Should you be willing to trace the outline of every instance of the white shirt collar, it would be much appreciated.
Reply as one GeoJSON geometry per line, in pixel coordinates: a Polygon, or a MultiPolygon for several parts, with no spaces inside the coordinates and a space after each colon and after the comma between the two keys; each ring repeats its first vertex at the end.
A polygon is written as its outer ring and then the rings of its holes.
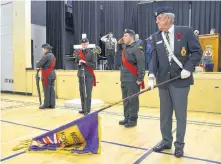
{"type": "Polygon", "coordinates": [[[171,34],[175,33],[174,32],[174,24],[169,28],[168,32],[171,34]]]}

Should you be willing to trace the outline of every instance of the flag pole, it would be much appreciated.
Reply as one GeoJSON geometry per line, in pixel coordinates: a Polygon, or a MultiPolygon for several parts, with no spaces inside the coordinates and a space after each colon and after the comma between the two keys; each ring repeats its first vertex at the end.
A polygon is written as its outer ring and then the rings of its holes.
{"type": "Polygon", "coordinates": [[[85,75],[85,71],[84,64],[81,64],[81,67],[83,68],[81,68],[83,76],[83,84],[84,92],[83,90],[84,94],[83,93],[84,97],[84,103],[83,101],[84,105],[83,104],[84,108],[83,111],[84,109],[84,114],[87,114],[88,110],[87,105],[87,91],[86,84],[85,75]]]}
{"type": "Polygon", "coordinates": [[[41,95],[39,82],[40,80],[39,73],[40,69],[37,69],[37,72],[35,78],[36,76],[36,84],[38,93],[39,101],[40,105],[42,105],[41,95]]]}
{"type": "MultiPolygon", "coordinates": [[[[100,112],[106,109],[118,104],[134,97],[139,96],[139,95],[151,90],[151,88],[148,88],[140,92],[133,95],[127,97],[114,103],[104,107],[96,111],[96,112],[100,112]]],[[[176,80],[180,78],[182,76],[178,76],[176,77],[171,79],[163,82],[159,84],[154,86],[154,88],[156,88],[163,85],[171,82],[176,80]]]]}

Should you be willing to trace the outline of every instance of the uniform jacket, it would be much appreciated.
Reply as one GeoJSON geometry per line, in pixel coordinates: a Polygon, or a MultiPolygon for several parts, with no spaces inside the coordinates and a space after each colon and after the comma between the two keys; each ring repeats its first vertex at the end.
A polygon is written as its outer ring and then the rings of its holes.
{"type": "MultiPolygon", "coordinates": [[[[86,58],[86,62],[85,65],[88,66],[92,67],[94,70],[96,67],[96,54],[93,53],[92,50],[88,49],[84,49],[86,50],[82,50],[82,51],[84,54],[86,58]]],[[[81,60],[77,49],[74,53],[75,58],[76,56],[75,61],[77,63],[79,63],[80,59],[81,60]]],[[[93,75],[85,68],[84,67],[85,73],[85,77],[88,78],[93,78],[93,75]]],[[[78,77],[82,77],[83,73],[82,75],[83,72],[82,71],[82,66],[78,65],[78,77]]]]}
{"type": "MultiPolygon", "coordinates": [[[[46,70],[47,72],[47,70],[51,65],[55,58],[54,54],[50,51],[48,51],[48,52],[44,54],[40,60],[36,65],[37,68],[42,68],[46,70]]],[[[54,68],[51,73],[48,75],[48,79],[56,79],[56,74],[54,68]]],[[[44,79],[43,75],[42,77],[42,81],[44,79]]]]}
{"type": "MultiPolygon", "coordinates": [[[[191,72],[191,76],[189,78],[185,79],[179,79],[171,83],[176,87],[186,87],[194,84],[193,75],[192,77],[192,72],[194,72],[195,68],[199,63],[201,59],[202,55],[202,49],[199,42],[196,38],[193,32],[193,29],[189,27],[185,26],[174,26],[174,54],[177,58],[182,64],[185,70],[187,70],[191,72]]],[[[159,30],[158,32],[152,35],[152,42],[151,47],[152,51],[150,63],[149,68],[149,74],[154,74],[156,78],[157,84],[161,83],[165,81],[180,75],[180,74],[182,70],[176,63],[172,58],[171,65],[169,62],[164,45],[164,41],[161,33],[159,30]]],[[[161,88],[165,88],[169,85],[165,85],[161,88]]]]}
{"type": "Polygon", "coordinates": [[[141,46],[138,46],[136,42],[135,42],[130,45],[124,45],[122,46],[123,50],[122,54],[123,52],[125,56],[125,57],[130,63],[131,64],[137,68],[138,72],[138,76],[136,76],[129,71],[123,64],[122,62],[120,70],[121,74],[120,79],[122,82],[130,82],[143,81],[145,74],[145,56],[143,50],[141,46]]]}

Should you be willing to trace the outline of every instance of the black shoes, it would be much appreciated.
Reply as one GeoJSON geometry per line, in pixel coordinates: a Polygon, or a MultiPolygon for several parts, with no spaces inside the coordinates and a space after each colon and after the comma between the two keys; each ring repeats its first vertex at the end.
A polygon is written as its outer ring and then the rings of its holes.
{"type": "Polygon", "coordinates": [[[126,119],[119,121],[119,125],[125,125],[126,124],[128,120],[126,119]]]}
{"type": "Polygon", "coordinates": [[[42,105],[38,108],[41,109],[45,109],[47,108],[43,105],[42,105]]]}
{"type": "MultiPolygon", "coordinates": [[[[171,149],[171,146],[168,146],[162,143],[161,144],[153,148],[153,151],[156,152],[160,152],[167,149],[171,149]]],[[[183,149],[179,148],[176,148],[174,153],[175,157],[179,158],[183,157],[184,153],[183,149]]]]}
{"type": "Polygon", "coordinates": [[[55,106],[51,106],[47,107],[44,105],[42,105],[38,108],[41,109],[55,109],[55,106]]]}
{"type": "Polygon", "coordinates": [[[160,144],[152,149],[154,150],[152,151],[156,152],[160,152],[166,149],[171,149],[171,147],[166,145],[162,143],[160,144]]]}
{"type": "Polygon", "coordinates": [[[175,154],[174,152],[175,157],[179,158],[183,157],[184,151],[183,153],[183,149],[181,149],[177,148],[176,150],[175,148],[175,154]]]}
{"type": "Polygon", "coordinates": [[[78,112],[81,114],[87,115],[91,112],[85,112],[82,110],[78,112]]]}
{"type": "Polygon", "coordinates": [[[128,128],[133,127],[137,125],[137,122],[135,121],[133,121],[125,119],[121,121],[119,121],[119,125],[124,125],[125,128],[128,128]]]}
{"type": "Polygon", "coordinates": [[[128,122],[124,124],[125,129],[126,128],[129,128],[137,126],[137,121],[133,121],[129,120],[128,122]]]}

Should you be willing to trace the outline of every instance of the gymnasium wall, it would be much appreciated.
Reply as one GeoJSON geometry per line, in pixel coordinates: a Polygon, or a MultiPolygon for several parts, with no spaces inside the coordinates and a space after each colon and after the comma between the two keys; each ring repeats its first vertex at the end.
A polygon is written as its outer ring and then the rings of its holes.
{"type": "Polygon", "coordinates": [[[26,83],[26,68],[30,68],[31,66],[31,16],[30,12],[31,8],[30,2],[29,0],[27,1],[13,1],[13,21],[12,34],[13,42],[12,40],[13,48],[13,61],[14,81],[14,86],[13,90],[16,92],[22,92],[26,91],[27,84],[26,83]]]}
{"type": "MultiPolygon", "coordinates": [[[[216,112],[221,113],[221,73],[195,73],[194,75],[195,81],[195,85],[191,87],[189,99],[189,110],[199,111],[216,112]]],[[[121,100],[121,96],[120,73],[119,71],[96,71],[97,86],[93,88],[93,98],[101,99],[106,103],[113,103],[117,101],[121,100]]],[[[79,98],[78,80],[76,71],[61,70],[57,70],[57,79],[55,85],[56,90],[57,98],[64,99],[68,99],[79,98]]],[[[153,90],[155,91],[150,91],[145,93],[140,96],[140,105],[150,107],[159,107],[159,102],[158,89],[153,90]]],[[[36,86],[35,75],[36,71],[27,70],[27,92],[31,93],[35,96],[38,96],[36,86]]],[[[147,82],[147,75],[145,78],[145,82],[147,82]]],[[[41,85],[42,94],[43,96],[43,90],[41,85]]]]}
{"type": "Polygon", "coordinates": [[[12,32],[13,14],[12,16],[13,5],[12,1],[2,1],[0,2],[1,4],[1,35],[0,33],[1,39],[1,83],[1,90],[13,91],[13,85],[14,78],[13,67],[13,54],[12,35],[13,35],[12,32]]]}

